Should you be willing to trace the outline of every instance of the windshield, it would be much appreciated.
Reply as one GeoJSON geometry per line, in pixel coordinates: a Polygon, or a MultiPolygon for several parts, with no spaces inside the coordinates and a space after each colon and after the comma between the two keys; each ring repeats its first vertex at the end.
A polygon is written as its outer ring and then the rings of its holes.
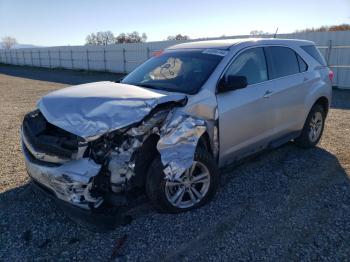
{"type": "Polygon", "coordinates": [[[221,60],[222,56],[214,54],[209,54],[202,50],[196,51],[190,50],[192,51],[173,51],[164,53],[150,59],[141,65],[122,80],[122,83],[134,85],[156,89],[191,94],[197,93],[221,60]]]}

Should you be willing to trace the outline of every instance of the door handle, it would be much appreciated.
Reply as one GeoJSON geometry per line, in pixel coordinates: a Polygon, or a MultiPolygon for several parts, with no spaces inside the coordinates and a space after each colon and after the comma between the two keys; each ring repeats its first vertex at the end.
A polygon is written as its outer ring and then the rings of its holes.
{"type": "Polygon", "coordinates": [[[266,98],[268,98],[272,95],[273,91],[269,90],[267,90],[264,95],[263,97],[266,98]]]}

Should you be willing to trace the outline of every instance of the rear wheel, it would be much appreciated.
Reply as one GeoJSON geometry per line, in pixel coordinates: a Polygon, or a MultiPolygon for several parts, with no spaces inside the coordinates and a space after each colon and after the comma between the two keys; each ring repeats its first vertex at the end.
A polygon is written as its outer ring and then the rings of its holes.
{"type": "Polygon", "coordinates": [[[295,139],[295,143],[299,146],[305,148],[309,148],[313,147],[318,143],[321,138],[324,129],[325,119],[326,114],[322,106],[318,104],[317,104],[312,107],[312,108],[307,118],[302,131],[301,135],[297,138],[295,139]]]}
{"type": "Polygon", "coordinates": [[[159,157],[154,160],[150,168],[147,176],[146,187],[147,194],[151,201],[158,211],[169,213],[176,213],[196,208],[208,202],[214,195],[217,189],[219,180],[219,174],[214,160],[208,152],[201,148],[196,151],[192,166],[179,177],[172,181],[166,180],[163,171],[164,168],[159,157]]]}

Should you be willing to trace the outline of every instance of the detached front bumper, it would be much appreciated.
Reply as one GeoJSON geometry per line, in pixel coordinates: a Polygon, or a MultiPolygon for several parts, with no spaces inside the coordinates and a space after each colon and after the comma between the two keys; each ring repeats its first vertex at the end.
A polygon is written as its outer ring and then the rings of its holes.
{"type": "Polygon", "coordinates": [[[96,164],[94,161],[88,158],[82,158],[77,160],[73,160],[62,164],[56,164],[42,161],[37,159],[28,149],[23,141],[24,135],[22,131],[22,149],[24,156],[26,168],[29,176],[36,182],[51,190],[57,198],[84,209],[95,208],[102,204],[103,200],[101,197],[94,198],[90,194],[90,190],[92,179],[95,176],[101,171],[101,165],[96,164]]]}
{"type": "Polygon", "coordinates": [[[131,216],[127,214],[127,211],[122,208],[107,208],[102,205],[99,208],[91,210],[84,209],[70,203],[62,200],[56,197],[53,191],[42,184],[37,182],[32,178],[32,185],[36,191],[36,192],[41,193],[45,196],[50,197],[55,203],[58,208],[67,215],[71,219],[75,222],[86,228],[96,232],[103,232],[114,229],[118,226],[129,224],[132,220],[131,216]]]}

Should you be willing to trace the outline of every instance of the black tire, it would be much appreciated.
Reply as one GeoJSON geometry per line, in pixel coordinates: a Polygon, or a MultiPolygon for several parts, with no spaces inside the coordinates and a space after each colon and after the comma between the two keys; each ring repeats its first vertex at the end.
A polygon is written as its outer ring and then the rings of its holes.
{"type": "Polygon", "coordinates": [[[300,136],[294,140],[297,146],[304,148],[311,148],[315,146],[319,141],[321,138],[323,133],[326,116],[326,114],[323,107],[319,104],[315,104],[310,111],[306,120],[300,136]],[[312,120],[313,116],[318,112],[321,114],[322,118],[322,124],[320,132],[316,140],[312,141],[309,135],[311,131],[311,127],[310,124],[312,120]]]}
{"type": "Polygon", "coordinates": [[[205,204],[212,199],[217,190],[219,183],[219,174],[217,166],[211,154],[202,148],[198,148],[196,154],[195,152],[194,160],[203,164],[204,164],[209,171],[210,177],[210,183],[208,191],[200,201],[192,206],[187,208],[180,208],[176,207],[169,202],[166,196],[166,188],[165,186],[166,182],[164,178],[166,176],[163,172],[164,167],[161,162],[160,156],[156,157],[153,161],[148,171],[146,182],[146,192],[151,202],[158,212],[165,213],[177,213],[186,211],[197,208],[205,204]]]}

